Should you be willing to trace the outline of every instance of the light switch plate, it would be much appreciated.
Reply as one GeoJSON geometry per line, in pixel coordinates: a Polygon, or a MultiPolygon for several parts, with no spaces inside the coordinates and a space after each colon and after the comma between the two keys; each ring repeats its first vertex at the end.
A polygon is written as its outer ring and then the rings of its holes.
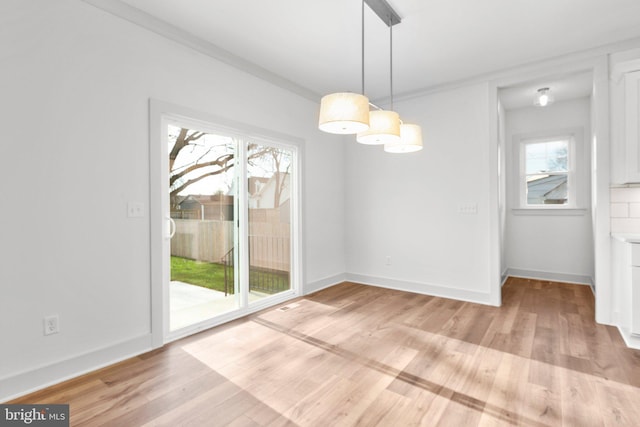
{"type": "Polygon", "coordinates": [[[476,215],[477,213],[477,203],[463,203],[458,205],[458,212],[459,214],[468,215],[476,215]]]}
{"type": "Polygon", "coordinates": [[[127,205],[127,217],[132,218],[144,217],[144,204],[140,202],[129,202],[127,205]]]}

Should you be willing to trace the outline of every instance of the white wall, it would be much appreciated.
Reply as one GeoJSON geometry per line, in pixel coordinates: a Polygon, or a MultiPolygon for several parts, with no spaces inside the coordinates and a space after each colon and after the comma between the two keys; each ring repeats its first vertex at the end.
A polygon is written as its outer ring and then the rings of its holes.
{"type": "Polygon", "coordinates": [[[344,278],[344,145],[343,139],[317,132],[316,104],[111,15],[85,3],[72,0],[4,0],[0,5],[0,115],[3,125],[1,194],[5,203],[0,211],[0,310],[0,399],[148,348],[150,329],[150,286],[149,211],[144,218],[126,219],[127,201],[149,202],[149,98],[153,98],[305,139],[304,214],[306,292],[344,278]],[[43,337],[43,316],[59,314],[61,333],[43,337]]]}
{"type": "Polygon", "coordinates": [[[347,141],[346,203],[347,259],[348,278],[362,282],[437,295],[490,303],[490,234],[499,232],[490,228],[489,186],[494,172],[490,170],[490,145],[489,141],[488,84],[477,84],[436,93],[396,103],[395,108],[404,120],[420,124],[423,130],[424,150],[413,154],[395,155],[384,153],[381,146],[364,146],[351,139],[347,141]],[[458,207],[466,204],[477,204],[477,215],[458,214],[458,207]],[[386,265],[386,257],[391,257],[391,265],[386,265]]]}
{"type": "Polygon", "coordinates": [[[559,102],[544,108],[530,107],[506,111],[507,171],[507,190],[508,203],[505,245],[507,257],[506,262],[510,274],[587,283],[592,283],[594,274],[593,237],[591,220],[590,185],[590,150],[589,137],[591,133],[590,118],[590,98],[582,98],[574,100],[559,102]],[[538,132],[568,129],[577,128],[582,129],[582,139],[576,141],[576,146],[583,145],[582,167],[576,172],[578,178],[583,184],[578,195],[579,207],[586,209],[584,215],[546,215],[522,214],[516,215],[512,209],[518,207],[518,195],[517,182],[518,178],[517,143],[514,139],[519,135],[534,134],[538,132]]]}
{"type": "Polygon", "coordinates": [[[508,268],[506,254],[506,235],[507,213],[507,196],[506,185],[508,177],[506,176],[507,170],[507,152],[506,119],[506,111],[502,103],[498,102],[498,110],[497,114],[498,126],[497,134],[498,140],[498,181],[499,227],[500,264],[499,270],[502,284],[506,281],[508,268]]]}

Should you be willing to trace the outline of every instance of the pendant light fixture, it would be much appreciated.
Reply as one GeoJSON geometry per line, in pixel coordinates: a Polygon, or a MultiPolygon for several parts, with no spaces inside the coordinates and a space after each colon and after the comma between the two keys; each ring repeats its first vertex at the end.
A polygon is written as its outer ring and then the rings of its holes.
{"type": "Polygon", "coordinates": [[[361,12],[361,79],[362,89],[361,94],[346,92],[334,93],[324,96],[321,100],[319,119],[319,129],[328,133],[341,134],[355,134],[359,132],[366,131],[369,127],[369,100],[364,94],[364,0],[363,0],[361,12]]]}
{"type": "Polygon", "coordinates": [[[328,133],[341,134],[354,134],[365,130],[369,128],[369,101],[367,97],[363,95],[354,93],[343,92],[326,95],[321,99],[321,106],[319,120],[319,129],[328,133]]]}
{"type": "Polygon", "coordinates": [[[396,143],[384,144],[384,151],[390,153],[409,153],[419,151],[423,149],[422,134],[422,130],[419,125],[403,123],[400,130],[400,141],[396,143]]]}
{"type": "Polygon", "coordinates": [[[375,110],[370,112],[370,126],[368,130],[357,134],[357,142],[364,144],[377,145],[395,143],[399,142],[400,138],[400,117],[393,109],[393,60],[392,51],[393,53],[392,33],[393,25],[389,16],[388,24],[390,31],[390,110],[375,110]]]}
{"type": "Polygon", "coordinates": [[[319,119],[319,129],[326,132],[338,134],[357,134],[356,139],[359,143],[373,145],[384,145],[384,151],[392,153],[409,153],[423,149],[421,127],[413,124],[403,124],[397,112],[393,111],[393,26],[401,22],[400,17],[385,0],[362,0],[361,76],[362,88],[361,94],[345,92],[335,93],[324,96],[321,101],[319,119]],[[365,94],[364,53],[364,6],[365,2],[390,29],[390,110],[384,110],[370,103],[365,94]]]}
{"type": "MultiPolygon", "coordinates": [[[[384,143],[384,151],[391,153],[409,153],[418,151],[423,148],[422,137],[422,131],[420,125],[400,123],[399,138],[384,143]]],[[[391,109],[393,109],[393,58],[392,54],[393,50],[393,36],[392,27],[390,24],[390,64],[391,94],[390,99],[391,109]]]]}
{"type": "Polygon", "coordinates": [[[544,107],[552,104],[554,100],[552,94],[551,96],[550,88],[547,87],[538,89],[536,96],[534,100],[534,106],[544,107]]]}

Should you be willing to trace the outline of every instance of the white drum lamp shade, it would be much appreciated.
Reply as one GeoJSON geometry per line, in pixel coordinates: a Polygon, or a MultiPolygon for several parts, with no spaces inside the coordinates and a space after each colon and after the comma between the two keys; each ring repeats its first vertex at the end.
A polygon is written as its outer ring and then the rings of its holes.
{"type": "Polygon", "coordinates": [[[366,96],[359,94],[345,92],[347,93],[336,93],[325,95],[321,100],[319,119],[319,129],[325,132],[336,134],[353,134],[367,130],[369,127],[369,101],[366,96]]]}
{"type": "Polygon", "coordinates": [[[419,151],[423,148],[422,135],[421,127],[414,124],[401,124],[400,140],[398,142],[394,143],[385,144],[384,149],[385,152],[394,153],[407,153],[419,151]]]}
{"type": "Polygon", "coordinates": [[[368,130],[358,133],[356,139],[359,143],[371,145],[378,145],[398,142],[400,139],[400,119],[398,113],[393,111],[379,110],[370,111],[369,119],[370,126],[368,130]]]}

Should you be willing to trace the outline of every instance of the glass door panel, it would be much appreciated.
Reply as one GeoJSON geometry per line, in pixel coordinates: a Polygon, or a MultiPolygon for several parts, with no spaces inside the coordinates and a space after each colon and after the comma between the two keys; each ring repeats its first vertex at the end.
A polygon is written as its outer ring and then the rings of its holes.
{"type": "Polygon", "coordinates": [[[238,309],[239,305],[236,265],[237,253],[235,224],[237,191],[235,184],[237,144],[231,137],[218,135],[176,124],[168,124],[169,198],[172,235],[170,245],[169,330],[174,331],[211,319],[216,316],[238,309]]]}
{"type": "Polygon", "coordinates": [[[293,152],[289,150],[264,144],[248,143],[247,148],[247,185],[248,261],[249,303],[286,291],[291,290],[291,225],[292,209],[291,198],[292,168],[293,152]]]}

